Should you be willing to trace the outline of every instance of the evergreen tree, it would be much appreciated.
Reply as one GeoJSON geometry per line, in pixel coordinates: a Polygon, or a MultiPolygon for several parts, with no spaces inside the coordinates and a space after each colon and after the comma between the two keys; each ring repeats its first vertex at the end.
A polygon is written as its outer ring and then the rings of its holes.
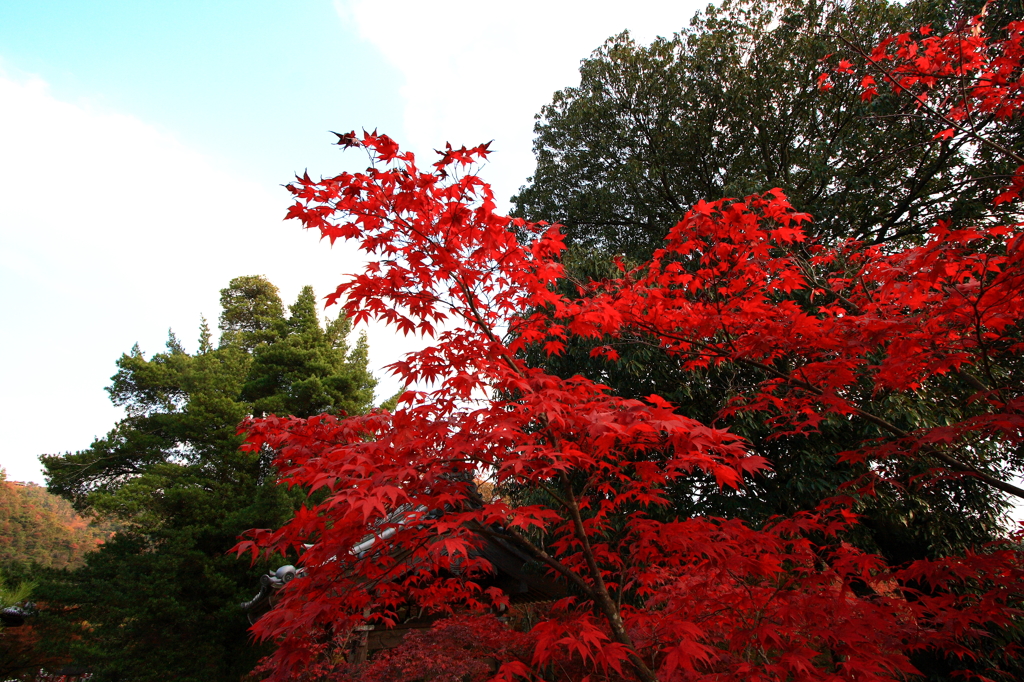
{"type": "Polygon", "coordinates": [[[236,680],[249,671],[260,652],[249,643],[246,618],[237,605],[251,597],[264,566],[253,567],[225,553],[248,528],[277,526],[291,515],[299,497],[276,485],[265,456],[239,450],[238,424],[249,414],[276,412],[305,416],[325,411],[363,412],[372,406],[374,380],[367,369],[365,337],[349,348],[350,323],[343,319],[320,323],[312,288],[306,287],[286,316],[276,288],[262,276],[237,277],[222,292],[221,343],[215,348],[207,324],[201,324],[198,352],[190,355],[171,333],[166,350],[147,359],[137,346],[120,358],[108,393],[127,414],[107,435],[78,453],[42,457],[50,489],[73,501],[76,508],[119,520],[123,528],[75,573],[48,574],[40,586],[40,597],[54,606],[48,622],[50,645],[65,642],[75,663],[89,666],[97,680],[236,680]]]}
{"type": "Polygon", "coordinates": [[[289,310],[289,317],[278,321],[279,342],[258,346],[253,352],[253,365],[242,391],[243,398],[253,403],[256,417],[272,413],[287,415],[330,413],[335,414],[360,413],[373,401],[373,381],[366,369],[367,349],[365,334],[360,336],[354,348],[349,348],[348,339],[352,325],[343,315],[322,328],[317,313],[317,304],[313,289],[306,286],[289,310]]]}
{"type": "Polygon", "coordinates": [[[233,279],[228,287],[222,290],[220,300],[222,311],[220,318],[221,340],[222,345],[234,345],[250,351],[261,343],[267,343],[276,339],[280,329],[278,324],[283,317],[283,306],[276,287],[262,276],[244,276],[233,279]]]}

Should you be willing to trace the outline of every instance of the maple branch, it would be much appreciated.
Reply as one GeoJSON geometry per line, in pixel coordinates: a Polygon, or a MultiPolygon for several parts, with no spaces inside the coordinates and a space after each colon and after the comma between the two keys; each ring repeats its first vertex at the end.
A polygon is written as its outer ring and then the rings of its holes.
{"type": "Polygon", "coordinates": [[[536,484],[557,502],[567,508],[570,504],[550,486],[542,481],[538,481],[536,484]]]}
{"type": "Polygon", "coordinates": [[[836,291],[826,283],[821,281],[813,267],[805,259],[790,251],[789,256],[800,268],[804,276],[808,279],[811,284],[835,297],[846,309],[850,314],[857,315],[863,314],[862,309],[857,304],[841,294],[839,291],[836,291]]]}
{"type": "MultiPolygon", "coordinates": [[[[611,598],[590,544],[571,485],[563,471],[561,477],[566,493],[563,503],[570,512],[577,538],[581,543],[584,555],[594,586],[586,590],[604,614],[617,641],[627,647],[631,662],[639,678],[644,682],[657,682],[657,677],[636,652],[623,623],[620,610],[611,598]]],[[[464,297],[473,321],[484,334],[500,349],[502,359],[519,375],[523,376],[522,371],[507,352],[477,309],[475,302],[476,298],[462,280],[453,274],[452,278],[458,286],[464,297]]],[[[575,585],[586,584],[579,576],[552,559],[543,551],[529,543],[531,553],[536,552],[538,557],[549,557],[544,561],[572,580],[575,585]]],[[[551,431],[550,422],[544,414],[545,428],[553,445],[557,445],[559,439],[551,431]]],[[[520,538],[524,542],[530,542],[525,538],[520,538]]]]}
{"type": "MultiPolygon", "coordinates": [[[[964,69],[959,69],[958,78],[958,83],[963,101],[967,101],[968,88],[965,79],[966,73],[964,69]]],[[[965,111],[972,130],[976,132],[977,129],[971,107],[966,107],[965,111]]],[[[961,38],[958,42],[957,47],[959,53],[960,63],[962,64],[964,60],[963,41],[961,38]]],[[[981,14],[983,16],[987,14],[988,2],[986,2],[981,14]]],[[[960,30],[956,31],[959,37],[960,30]]]]}
{"type": "MultiPolygon", "coordinates": [[[[978,305],[988,289],[986,283],[982,281],[979,285],[980,289],[978,294],[971,302],[974,320],[973,329],[976,343],[980,351],[983,372],[991,383],[996,386],[995,390],[999,395],[1001,400],[1006,404],[1007,400],[1002,387],[998,386],[998,383],[992,372],[988,348],[983,331],[984,322],[982,313],[978,305]]],[[[965,297],[961,292],[955,290],[960,296],[965,297]]]]}
{"type": "Polygon", "coordinates": [[[501,349],[500,354],[503,360],[518,374],[522,377],[522,371],[515,362],[508,354],[506,348],[494,334],[489,324],[484,321],[475,304],[475,297],[470,291],[467,286],[463,281],[453,274],[452,278],[462,292],[466,300],[467,305],[472,315],[471,322],[474,322],[490,341],[496,346],[501,349]]]}
{"type": "MultiPolygon", "coordinates": [[[[969,474],[1008,494],[1024,499],[1024,489],[996,478],[979,469],[933,447],[929,446],[920,450],[921,453],[935,457],[954,470],[969,474]]],[[[825,396],[824,391],[805,380],[798,379],[768,364],[747,358],[717,354],[721,357],[759,369],[794,386],[801,388],[817,396],[825,396]]],[[[908,439],[911,434],[879,416],[848,403],[847,404],[851,412],[901,439],[908,439]]],[[[658,335],[692,345],[707,351],[714,351],[708,344],[680,337],[664,331],[657,331],[658,335]]]]}
{"type": "Polygon", "coordinates": [[[953,374],[979,392],[988,392],[990,389],[976,377],[960,368],[953,370],[953,374]]]}
{"type": "MultiPolygon", "coordinates": [[[[1011,495],[1024,499],[1024,489],[996,478],[973,466],[957,459],[933,447],[929,446],[919,451],[924,454],[932,456],[941,461],[951,468],[974,476],[994,487],[1011,495]]],[[[818,396],[823,396],[825,392],[806,381],[797,379],[766,364],[745,358],[739,358],[738,361],[768,372],[792,385],[798,386],[818,396]]],[[[866,411],[852,404],[846,403],[851,411],[858,416],[902,439],[908,439],[911,434],[875,414],[866,411]]]]}
{"type": "Polygon", "coordinates": [[[467,528],[480,533],[493,540],[500,542],[510,540],[522,549],[566,578],[589,597],[597,601],[592,587],[576,573],[536,545],[516,529],[507,526],[502,528],[507,536],[496,532],[478,521],[467,522],[467,528]]]}
{"type": "Polygon", "coordinates": [[[617,641],[628,648],[630,658],[639,678],[647,682],[657,682],[657,677],[635,651],[632,641],[625,629],[620,611],[610,596],[591,546],[570,481],[563,471],[560,476],[566,489],[566,495],[577,538],[580,540],[587,565],[595,586],[595,600],[607,619],[617,641]]]}
{"type": "Polygon", "coordinates": [[[1019,163],[1024,165],[1024,157],[988,138],[979,134],[973,130],[962,125],[936,110],[916,95],[899,81],[892,73],[876,61],[862,48],[848,39],[840,33],[838,36],[841,41],[858,54],[871,66],[880,72],[884,78],[892,83],[894,87],[913,98],[917,102],[919,107],[925,110],[934,120],[938,120],[961,133],[970,137],[983,145],[988,146],[1019,163]]]}

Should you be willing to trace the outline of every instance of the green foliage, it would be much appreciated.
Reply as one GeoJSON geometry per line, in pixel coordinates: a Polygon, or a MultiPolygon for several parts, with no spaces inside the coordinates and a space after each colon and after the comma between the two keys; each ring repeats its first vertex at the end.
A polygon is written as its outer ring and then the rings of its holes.
{"type": "Polygon", "coordinates": [[[855,82],[824,92],[816,84],[824,56],[845,50],[845,41],[871,47],[883,36],[931,22],[938,27],[962,15],[947,3],[919,0],[900,5],[883,0],[823,3],[812,0],[727,0],[696,15],[689,27],[670,38],[639,46],[626,32],[611,38],[582,63],[580,85],[557,92],[539,114],[535,130],[536,172],[513,200],[517,215],[563,223],[571,243],[645,260],[692,204],[702,199],[738,197],[782,187],[796,209],[814,215],[818,233],[832,239],[851,237],[874,242],[918,236],[940,217],[963,223],[990,213],[988,204],[994,189],[1004,183],[1012,165],[966,143],[933,141],[932,124],[918,115],[911,99],[887,94],[865,103],[855,82]]]}
{"type": "Polygon", "coordinates": [[[222,345],[235,345],[250,351],[261,343],[269,343],[276,339],[280,331],[278,323],[283,319],[283,307],[277,288],[263,276],[242,276],[233,279],[228,287],[222,290],[220,299],[222,310],[220,318],[221,340],[222,345]]]}
{"type": "Polygon", "coordinates": [[[5,581],[2,575],[0,575],[0,609],[10,608],[19,604],[27,599],[35,587],[33,583],[19,582],[17,586],[8,586],[5,581]]]}
{"type": "Polygon", "coordinates": [[[252,368],[242,391],[243,398],[253,403],[255,417],[275,413],[281,415],[309,415],[322,413],[343,414],[364,412],[372,402],[374,381],[366,369],[368,348],[365,335],[360,335],[355,347],[350,349],[347,343],[352,324],[343,316],[329,323],[325,329],[319,324],[314,293],[311,287],[305,287],[289,310],[290,318],[279,322],[280,336],[276,343],[258,346],[254,351],[252,368]]]}
{"type": "MultiPolygon", "coordinates": [[[[28,629],[23,622],[15,621],[16,627],[8,630],[4,622],[0,622],[0,679],[6,680],[21,679],[14,676],[38,670],[37,658],[32,655],[31,646],[25,644],[23,634],[28,629]]],[[[0,573],[0,610],[23,606],[34,590],[36,584],[22,580],[14,584],[9,583],[9,570],[7,579],[0,573]]],[[[3,484],[3,470],[0,468],[0,484],[3,484]]]]}
{"type": "Polygon", "coordinates": [[[261,277],[239,277],[222,291],[221,340],[215,348],[205,319],[201,325],[198,352],[190,355],[171,333],[166,350],[147,358],[137,346],[119,359],[108,393],[127,414],[107,435],[80,452],[42,457],[50,489],[73,501],[76,508],[119,521],[123,529],[73,573],[49,573],[40,585],[40,598],[55,606],[43,618],[49,646],[92,668],[98,680],[236,680],[250,670],[261,651],[248,644],[247,622],[238,604],[252,597],[265,566],[250,566],[225,553],[249,527],[277,527],[294,512],[298,496],[277,485],[266,455],[239,452],[238,423],[252,413],[309,416],[323,411],[359,413],[371,408],[375,381],[367,369],[367,343],[362,337],[350,348],[351,324],[343,318],[321,325],[312,288],[306,287],[286,314],[275,287],[261,277]]]}

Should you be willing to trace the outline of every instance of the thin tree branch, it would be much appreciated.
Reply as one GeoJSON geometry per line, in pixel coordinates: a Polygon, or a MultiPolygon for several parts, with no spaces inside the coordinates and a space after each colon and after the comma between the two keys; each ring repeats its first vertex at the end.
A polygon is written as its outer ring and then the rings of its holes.
{"type": "Polygon", "coordinates": [[[898,89],[914,98],[922,109],[935,120],[939,121],[963,134],[967,135],[981,144],[989,147],[1012,159],[1020,164],[1024,164],[1024,157],[1009,149],[940,113],[928,104],[917,97],[910,89],[905,86],[890,72],[873,59],[865,50],[842,35],[838,34],[840,40],[864,59],[898,89]]]}

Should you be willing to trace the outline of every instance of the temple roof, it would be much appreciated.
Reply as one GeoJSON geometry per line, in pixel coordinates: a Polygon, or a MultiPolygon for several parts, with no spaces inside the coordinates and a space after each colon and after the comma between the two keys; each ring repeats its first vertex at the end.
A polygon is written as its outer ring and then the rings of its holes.
{"type": "MultiPolygon", "coordinates": [[[[487,535],[477,534],[479,545],[471,554],[486,559],[494,569],[493,574],[482,578],[481,587],[498,587],[507,595],[511,604],[523,604],[555,600],[566,596],[565,587],[544,574],[537,563],[511,543],[502,539],[502,529],[497,529],[487,535]]],[[[247,612],[250,622],[254,622],[276,603],[276,593],[288,582],[305,574],[305,568],[283,565],[275,571],[261,576],[259,592],[250,600],[241,604],[242,609],[247,612]]],[[[380,538],[369,536],[349,551],[358,555],[368,553],[380,538]]],[[[385,530],[383,537],[389,535],[385,530]]]]}

